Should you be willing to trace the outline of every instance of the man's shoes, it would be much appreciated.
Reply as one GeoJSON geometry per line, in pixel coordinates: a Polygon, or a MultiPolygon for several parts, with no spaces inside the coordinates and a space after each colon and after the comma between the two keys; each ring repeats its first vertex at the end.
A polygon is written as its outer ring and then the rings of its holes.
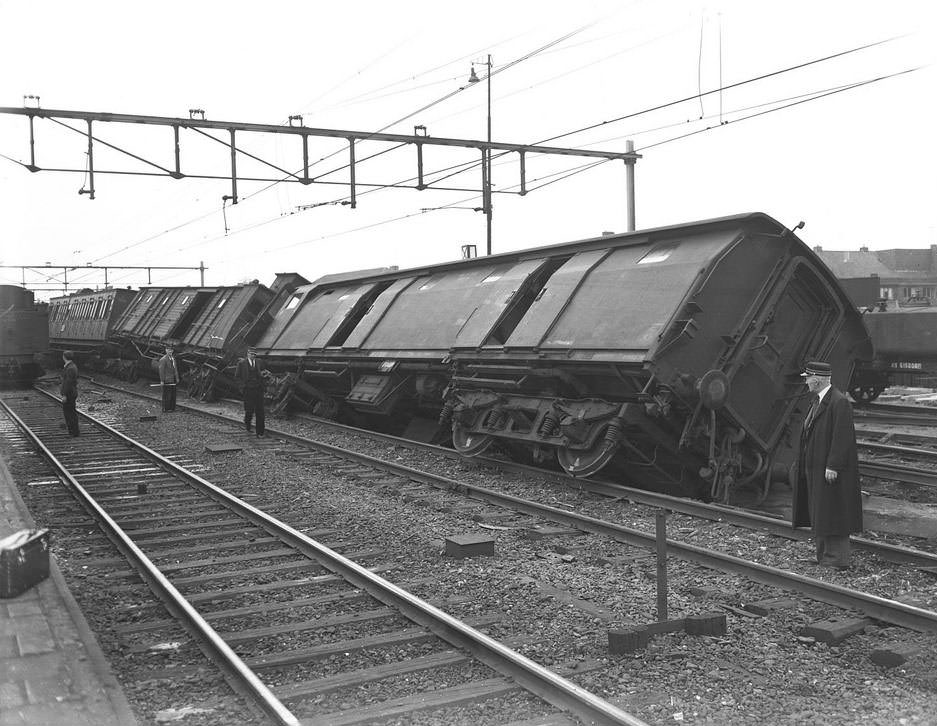
{"type": "Polygon", "coordinates": [[[265,433],[263,432],[257,432],[256,436],[259,438],[261,438],[265,436],[265,433]]]}
{"type": "Polygon", "coordinates": [[[247,432],[252,432],[253,430],[251,426],[247,426],[246,429],[247,432]]]}

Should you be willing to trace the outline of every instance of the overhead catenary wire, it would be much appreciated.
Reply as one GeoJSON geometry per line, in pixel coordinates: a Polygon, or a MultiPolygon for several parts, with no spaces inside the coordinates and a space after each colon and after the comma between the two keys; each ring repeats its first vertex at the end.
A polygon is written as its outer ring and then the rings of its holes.
{"type": "MultiPolygon", "coordinates": [[[[795,97],[800,99],[777,107],[748,115],[737,119],[722,121],[718,124],[638,148],[637,152],[681,140],[688,137],[768,114],[822,98],[916,71],[920,68],[911,68],[878,77],[836,87],[829,90],[813,94],[808,98],[795,97]]],[[[277,251],[309,243],[316,242],[413,217],[419,214],[440,211],[478,199],[481,195],[475,195],[439,207],[411,214],[404,215],[363,226],[290,244],[282,247],[273,248],[267,251],[277,251]]],[[[600,159],[549,174],[529,181],[529,183],[551,179],[541,184],[527,188],[529,193],[559,182],[607,163],[608,159],[600,159]]],[[[513,185],[507,189],[520,187],[513,185]]]]}
{"type": "MultiPolygon", "coordinates": [[[[748,115],[737,119],[722,121],[718,124],[640,147],[635,150],[638,152],[670,143],[734,123],[754,118],[846,91],[919,70],[916,67],[898,72],[818,91],[774,101],[768,103],[773,104],[782,103],[783,105],[748,115]],[[789,99],[795,99],[790,103],[783,103],[789,99]]],[[[398,221],[434,211],[440,211],[478,199],[481,195],[474,195],[439,207],[396,217],[344,231],[265,250],[269,252],[278,251],[355,232],[398,221]]],[[[528,181],[528,185],[535,182],[551,179],[542,184],[527,188],[528,194],[582,173],[607,163],[608,159],[600,159],[555,172],[528,181]]],[[[246,231],[277,221],[279,217],[266,220],[244,229],[246,231]]],[[[322,206],[342,203],[347,197],[322,202],[322,206]]],[[[359,196],[379,191],[385,187],[381,187],[360,192],[359,196]]],[[[767,104],[758,104],[732,112],[742,111],[762,107],[767,104]]],[[[518,184],[505,187],[504,191],[519,188],[518,184]]],[[[472,161],[471,165],[478,166],[480,162],[472,161]]]]}
{"type": "MultiPolygon", "coordinates": [[[[218,213],[216,208],[209,212],[146,238],[99,257],[96,261],[102,260],[159,238],[167,234],[218,213]]],[[[508,68],[527,60],[577,34],[594,25],[595,21],[567,33],[499,68],[496,72],[502,72],[508,68]]],[[[467,84],[456,91],[445,96],[404,117],[382,127],[373,133],[379,133],[426,109],[446,100],[456,93],[463,91],[468,87],[467,84]]],[[[299,173],[300,169],[294,173],[284,172],[285,176],[270,183],[258,190],[241,198],[242,203],[265,192],[299,173]]],[[[324,156],[309,165],[309,169],[324,161],[342,152],[342,150],[337,150],[331,154],[324,156]]],[[[339,169],[347,168],[347,164],[339,169]]],[[[71,129],[79,133],[78,129],[71,129]]],[[[278,217],[268,221],[275,221],[278,217]]]]}

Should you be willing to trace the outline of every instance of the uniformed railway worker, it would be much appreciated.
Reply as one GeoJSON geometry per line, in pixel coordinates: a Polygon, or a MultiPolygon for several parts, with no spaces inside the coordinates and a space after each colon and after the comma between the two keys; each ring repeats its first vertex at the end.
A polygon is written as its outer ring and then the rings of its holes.
{"type": "Polygon", "coordinates": [[[844,394],[831,385],[831,366],[824,362],[809,362],[802,375],[811,394],[811,404],[803,427],[797,484],[793,494],[792,517],[794,526],[811,526],[816,544],[816,558],[820,565],[846,569],[850,564],[850,533],[862,532],[862,509],[857,449],[851,405],[844,394]]]}
{"type": "Polygon", "coordinates": [[[76,404],[78,389],[78,369],[74,359],[74,352],[67,350],[63,352],[64,365],[61,380],[60,391],[62,398],[63,413],[67,429],[70,436],[79,436],[78,418],[76,404]]]}
{"type": "Polygon", "coordinates": [[[159,380],[162,385],[162,410],[165,412],[170,412],[175,410],[177,388],[179,380],[179,376],[177,364],[174,355],[174,349],[172,345],[165,345],[165,354],[160,359],[158,363],[159,380]]]}
{"type": "Polygon", "coordinates": [[[246,429],[250,433],[252,418],[256,417],[256,433],[257,437],[263,437],[265,432],[264,409],[264,366],[256,357],[256,350],[252,347],[247,349],[247,358],[239,360],[236,371],[236,376],[241,388],[244,404],[244,421],[246,429]]]}

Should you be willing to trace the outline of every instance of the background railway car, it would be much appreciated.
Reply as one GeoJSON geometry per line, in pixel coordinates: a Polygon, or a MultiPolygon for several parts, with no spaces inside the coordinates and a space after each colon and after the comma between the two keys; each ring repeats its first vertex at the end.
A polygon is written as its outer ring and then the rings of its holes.
{"type": "Polygon", "coordinates": [[[854,401],[865,403],[873,401],[890,385],[898,385],[937,388],[937,308],[926,301],[899,305],[893,301],[883,301],[880,305],[871,306],[863,317],[871,338],[874,354],[859,363],[849,389],[854,401]]]}
{"type": "Polygon", "coordinates": [[[118,353],[110,339],[116,322],[136,295],[136,291],[129,289],[109,288],[95,291],[84,290],[65,296],[53,298],[49,304],[49,345],[55,351],[73,350],[80,361],[84,362],[90,358],[103,359],[114,357],[118,353]]]}
{"type": "Polygon", "coordinates": [[[44,372],[39,361],[48,349],[48,305],[36,302],[33,292],[19,286],[9,285],[0,285],[0,386],[16,386],[30,383],[44,372]]]}
{"type": "Polygon", "coordinates": [[[846,386],[855,360],[872,353],[861,318],[829,270],[793,233],[765,215],[753,214],[313,285],[299,289],[279,311],[258,345],[274,371],[296,366],[281,388],[277,406],[289,402],[340,414],[350,411],[401,429],[429,410],[441,409],[443,422],[451,420],[453,445],[466,456],[480,453],[496,441],[504,451],[541,461],[554,458],[570,475],[589,476],[612,462],[632,481],[661,490],[725,498],[734,486],[755,481],[766,490],[772,480],[788,480],[795,460],[805,389],[799,374],[805,361],[820,357],[833,363],[837,385],[846,386]]]}

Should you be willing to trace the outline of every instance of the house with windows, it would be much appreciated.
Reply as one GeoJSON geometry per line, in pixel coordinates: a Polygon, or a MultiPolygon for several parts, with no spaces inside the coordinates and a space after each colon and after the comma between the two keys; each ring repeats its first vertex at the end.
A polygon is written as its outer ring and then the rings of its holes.
{"type": "Polygon", "coordinates": [[[865,246],[856,251],[825,251],[819,246],[812,248],[840,280],[858,305],[871,305],[880,300],[894,301],[897,305],[937,304],[937,243],[926,249],[895,249],[871,251],[865,246]]]}

